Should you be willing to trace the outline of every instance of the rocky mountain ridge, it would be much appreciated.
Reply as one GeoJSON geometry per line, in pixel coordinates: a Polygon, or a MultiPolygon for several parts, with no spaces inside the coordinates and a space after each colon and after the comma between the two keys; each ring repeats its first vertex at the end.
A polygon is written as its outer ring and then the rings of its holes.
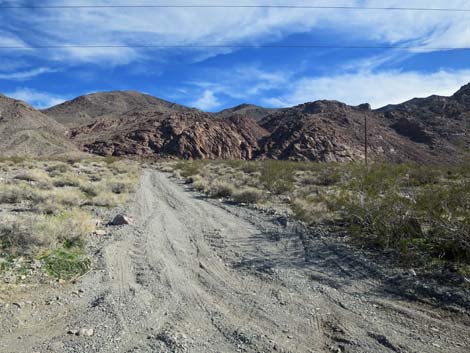
{"type": "Polygon", "coordinates": [[[69,139],[82,150],[93,154],[118,156],[226,159],[264,159],[307,160],[327,162],[340,162],[364,159],[365,122],[368,126],[368,144],[370,156],[373,160],[388,161],[448,162],[458,160],[470,147],[470,83],[450,97],[434,96],[426,98],[416,98],[403,103],[372,110],[368,104],[350,106],[341,102],[324,100],[306,103],[290,108],[274,109],[245,104],[216,113],[207,113],[134,91],[120,91],[96,93],[80,97],[39,112],[30,107],[31,116],[46,117],[52,126],[67,130],[69,139]]]}

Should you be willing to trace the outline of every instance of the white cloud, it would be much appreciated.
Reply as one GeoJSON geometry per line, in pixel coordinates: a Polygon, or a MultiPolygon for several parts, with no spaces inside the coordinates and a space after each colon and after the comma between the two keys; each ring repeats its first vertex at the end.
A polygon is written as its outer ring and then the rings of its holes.
{"type": "MultiPolygon", "coordinates": [[[[426,48],[440,46],[470,46],[470,13],[425,12],[413,11],[371,11],[283,9],[252,8],[248,9],[174,8],[134,9],[67,9],[36,11],[30,16],[23,15],[26,10],[10,10],[5,14],[0,14],[0,21],[29,29],[24,31],[20,40],[33,44],[133,45],[157,44],[168,45],[188,45],[209,44],[216,45],[272,43],[291,34],[323,30],[335,35],[335,45],[347,42],[358,44],[372,42],[389,44],[408,43],[426,48]]],[[[47,57],[74,62],[91,62],[119,65],[144,58],[145,50],[124,48],[85,48],[46,52],[47,57]]],[[[208,57],[213,53],[229,52],[227,49],[185,51],[196,59],[208,57]]],[[[449,0],[434,3],[436,7],[448,7],[463,8],[468,7],[466,0],[449,0]]],[[[336,1],[335,5],[351,5],[378,6],[376,0],[336,1]]],[[[430,7],[428,0],[408,0],[405,5],[412,7],[430,7]]],[[[404,5],[402,0],[380,1],[380,7],[399,7],[404,5]]],[[[243,4],[252,5],[261,3],[255,0],[245,0],[243,4]]],[[[285,4],[284,0],[271,0],[272,4],[285,4]]],[[[295,3],[312,5],[310,0],[299,1],[295,3]]],[[[317,5],[331,5],[331,1],[322,1],[317,5]]],[[[112,0],[105,0],[99,4],[113,4],[112,0]]],[[[0,43],[8,33],[0,33],[0,43]]],[[[154,55],[164,51],[156,51],[154,55]]]]}
{"type": "Polygon", "coordinates": [[[211,111],[221,106],[221,103],[218,99],[213,91],[209,90],[205,90],[201,97],[195,101],[191,103],[191,106],[198,108],[205,111],[211,111]]]}
{"type": "Polygon", "coordinates": [[[0,30],[0,46],[12,47],[25,46],[25,43],[15,35],[4,30],[0,30]]]}
{"type": "Polygon", "coordinates": [[[206,77],[212,77],[212,80],[187,82],[187,84],[193,88],[191,91],[197,90],[210,91],[217,94],[221,94],[237,100],[248,102],[252,101],[261,95],[271,90],[278,89],[288,83],[295,72],[286,69],[282,70],[270,71],[261,69],[258,65],[253,64],[251,65],[242,65],[233,67],[229,70],[216,69],[204,71],[203,74],[206,77]]]}
{"type": "Polygon", "coordinates": [[[5,95],[9,97],[24,101],[28,103],[38,109],[42,109],[46,108],[62,103],[67,99],[64,97],[46,92],[37,91],[32,89],[24,88],[19,88],[14,91],[10,92],[5,92],[5,95]]]}
{"type": "Polygon", "coordinates": [[[459,71],[440,71],[431,73],[388,71],[375,73],[369,72],[360,72],[321,77],[303,78],[292,82],[287,89],[288,93],[275,98],[265,99],[265,103],[271,106],[292,106],[303,103],[323,99],[329,99],[338,100],[353,105],[369,102],[375,109],[388,104],[400,103],[415,97],[424,97],[434,94],[447,96],[451,95],[463,85],[470,82],[470,70],[461,70],[459,71]]]}
{"type": "Polygon", "coordinates": [[[57,72],[57,70],[52,69],[44,67],[43,68],[39,68],[25,71],[22,71],[10,73],[0,73],[0,79],[7,80],[13,80],[20,81],[27,80],[29,79],[45,73],[50,73],[57,72]]]}

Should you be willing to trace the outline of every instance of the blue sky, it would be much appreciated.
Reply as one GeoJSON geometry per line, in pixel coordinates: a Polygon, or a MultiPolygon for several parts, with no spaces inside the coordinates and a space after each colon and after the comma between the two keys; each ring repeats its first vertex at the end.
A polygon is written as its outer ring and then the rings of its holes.
{"type": "MultiPolygon", "coordinates": [[[[337,99],[350,104],[371,103],[374,108],[432,94],[450,95],[464,84],[470,82],[470,50],[435,50],[442,47],[470,47],[470,12],[373,11],[245,8],[241,9],[190,8],[122,9],[0,9],[0,46],[107,45],[133,45],[152,44],[175,45],[257,45],[306,44],[385,46],[406,45],[415,48],[409,50],[367,49],[260,48],[254,49],[162,49],[108,48],[0,49],[0,92],[28,102],[38,108],[43,108],[86,93],[108,90],[138,90],[165,99],[209,111],[216,111],[245,102],[274,107],[289,106],[319,99],[337,99]]],[[[68,0],[0,1],[0,5],[155,4],[180,4],[313,5],[311,0],[270,0],[208,1],[116,0],[112,1],[68,0]]],[[[340,1],[315,1],[315,5],[353,6],[470,8],[467,1],[453,0],[410,0],[340,1]]]]}

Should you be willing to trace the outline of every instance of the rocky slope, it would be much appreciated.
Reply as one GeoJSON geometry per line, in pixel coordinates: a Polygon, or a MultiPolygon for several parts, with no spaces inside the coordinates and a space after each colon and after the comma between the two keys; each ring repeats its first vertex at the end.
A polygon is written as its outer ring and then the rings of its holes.
{"type": "Polygon", "coordinates": [[[450,97],[436,96],[436,95],[425,98],[416,98],[398,105],[391,105],[381,108],[377,112],[383,115],[389,126],[403,136],[419,144],[428,145],[435,155],[444,154],[450,156],[458,154],[470,148],[470,84],[467,84],[450,97]]]}
{"type": "Polygon", "coordinates": [[[85,151],[101,155],[134,155],[142,157],[174,157],[198,159],[252,159],[258,148],[258,141],[268,133],[251,118],[240,116],[235,116],[225,119],[215,119],[209,114],[197,111],[169,112],[133,112],[112,119],[100,120],[86,126],[73,129],[70,137],[85,151]]]}
{"type": "Polygon", "coordinates": [[[382,118],[381,114],[371,110],[369,105],[365,104],[355,107],[334,101],[319,101],[311,103],[307,103],[271,114],[261,120],[260,125],[270,131],[270,135],[261,140],[259,155],[263,158],[269,158],[293,160],[308,160],[326,162],[341,162],[365,159],[365,125],[367,120],[368,135],[367,133],[369,157],[374,160],[393,161],[430,161],[443,156],[434,156],[428,145],[417,143],[406,136],[401,135],[391,127],[389,122],[382,118]]]}
{"type": "Polygon", "coordinates": [[[60,124],[53,119],[36,110],[24,102],[6,97],[0,94],[0,156],[49,156],[79,152],[75,145],[70,142],[66,135],[66,129],[60,124]]]}

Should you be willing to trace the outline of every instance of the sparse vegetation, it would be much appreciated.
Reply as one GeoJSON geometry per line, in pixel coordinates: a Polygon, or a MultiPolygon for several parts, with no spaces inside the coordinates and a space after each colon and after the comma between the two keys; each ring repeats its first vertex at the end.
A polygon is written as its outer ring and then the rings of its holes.
{"type": "Polygon", "coordinates": [[[219,182],[214,182],[211,186],[210,192],[210,196],[215,198],[220,197],[229,197],[233,195],[234,191],[234,187],[230,184],[222,181],[217,181],[219,182]]]}
{"type": "Polygon", "coordinates": [[[8,264],[18,257],[39,261],[44,264],[43,268],[49,275],[64,279],[71,279],[87,271],[92,266],[85,249],[87,236],[95,230],[96,224],[94,211],[91,207],[112,207],[124,202],[134,189],[139,172],[138,163],[119,159],[73,158],[62,160],[33,160],[13,158],[2,158],[0,162],[0,177],[2,181],[0,188],[0,205],[6,206],[0,222],[0,272],[9,268],[8,264]]]}
{"type": "Polygon", "coordinates": [[[463,273],[470,268],[470,168],[466,165],[375,164],[366,169],[362,164],[324,164],[304,162],[264,161],[189,161],[166,164],[165,168],[171,167],[197,190],[214,197],[225,197],[240,203],[263,203],[268,207],[279,207],[283,209],[288,206],[293,216],[307,223],[328,223],[351,235],[351,239],[359,245],[377,249],[393,250],[405,264],[421,265],[455,263],[463,273]]]}
{"type": "Polygon", "coordinates": [[[259,202],[263,197],[263,192],[260,190],[250,187],[248,187],[234,194],[233,197],[236,202],[243,203],[251,203],[253,204],[259,202]]]}

